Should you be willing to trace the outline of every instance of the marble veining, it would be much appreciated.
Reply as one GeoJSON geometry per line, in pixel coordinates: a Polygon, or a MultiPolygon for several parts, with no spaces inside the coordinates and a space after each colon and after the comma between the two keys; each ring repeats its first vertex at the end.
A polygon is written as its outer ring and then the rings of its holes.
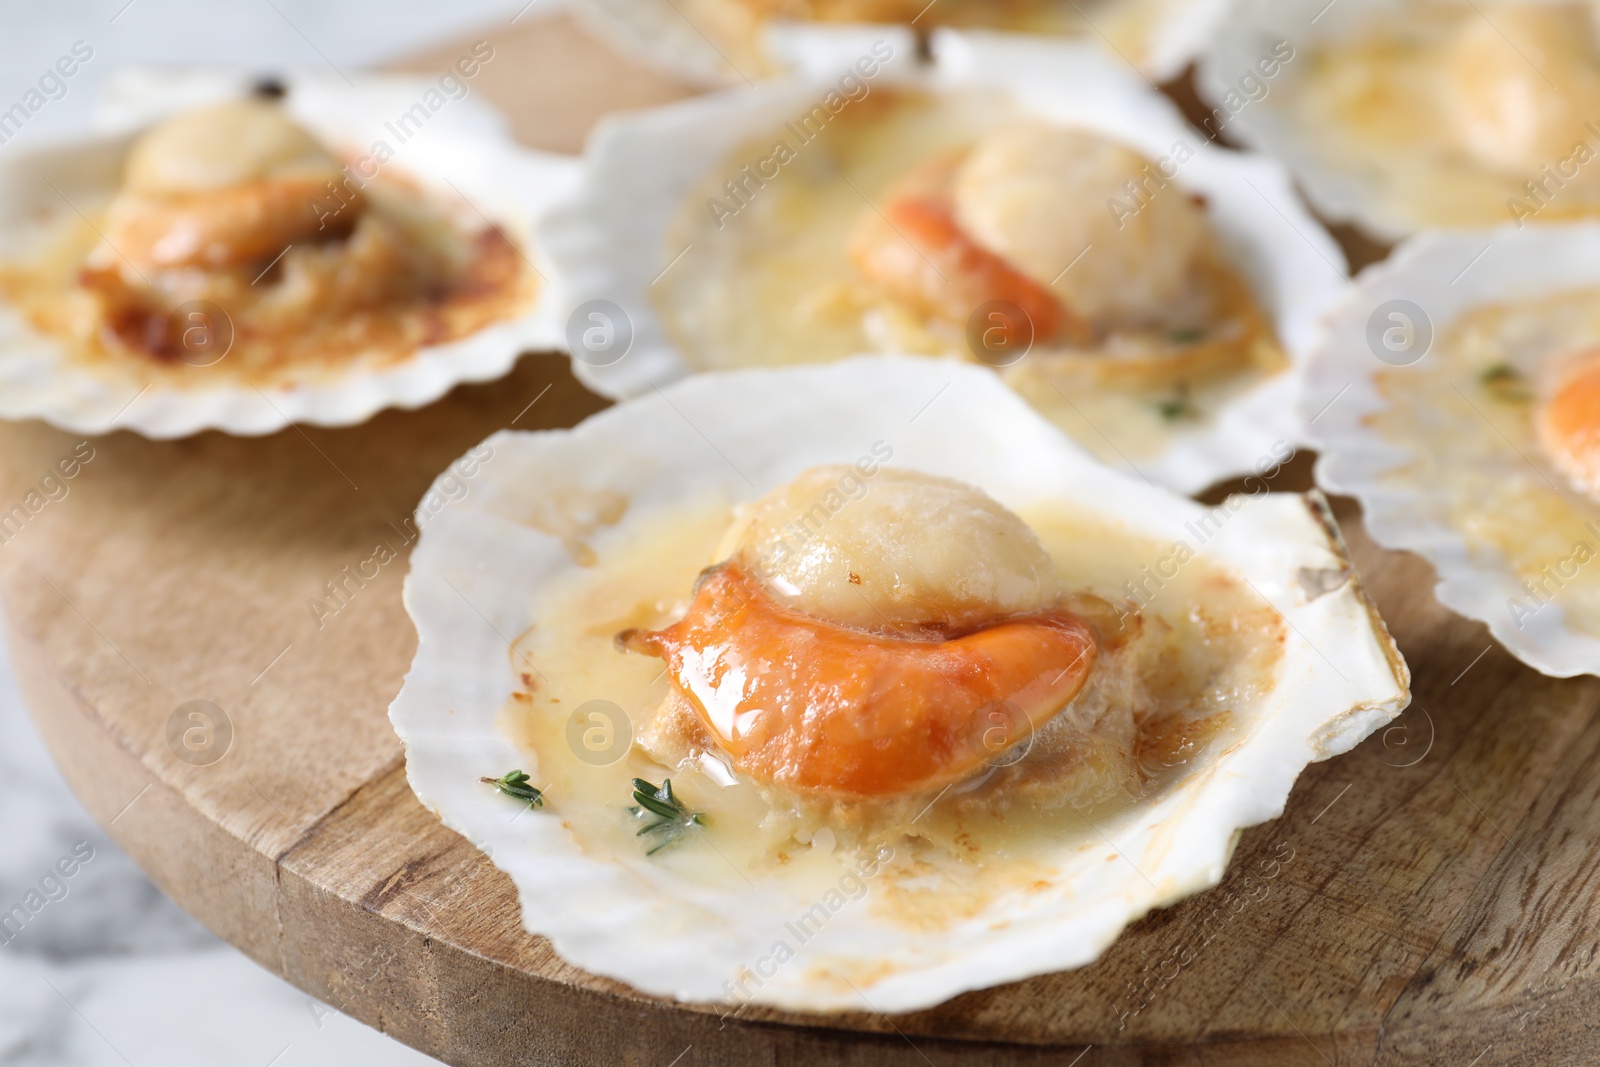
{"type": "MultiPolygon", "coordinates": [[[[436,1062],[306,996],[211,935],[161,894],[95,824],[65,786],[29,721],[0,650],[0,862],[0,1067],[351,1067],[398,1067],[436,1062]]],[[[32,5],[6,13],[0,40],[0,100],[13,101],[73,42],[82,39],[95,49],[94,59],[1,150],[85,128],[103,78],[124,64],[213,62],[266,70],[296,65],[364,66],[472,33],[488,35],[550,12],[560,0],[384,0],[354,0],[338,4],[301,0],[223,7],[204,0],[93,0],[71,5],[32,5]]]]}

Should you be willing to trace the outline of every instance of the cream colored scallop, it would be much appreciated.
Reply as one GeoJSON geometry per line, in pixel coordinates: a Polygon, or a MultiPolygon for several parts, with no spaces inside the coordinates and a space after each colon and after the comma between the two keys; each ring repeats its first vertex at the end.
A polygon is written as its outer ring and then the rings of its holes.
{"type": "Polygon", "coordinates": [[[869,479],[849,465],[816,467],[751,506],[731,528],[719,551],[719,558],[737,558],[786,604],[820,618],[866,629],[957,628],[1052,606],[1059,594],[1053,560],[1027,524],[981,491],[954,480],[908,471],[879,469],[869,479]]]}
{"type": "Polygon", "coordinates": [[[1192,269],[1206,235],[1202,210],[1151,162],[1128,149],[1090,133],[1039,123],[1019,123],[1002,128],[978,141],[955,178],[956,214],[965,231],[1043,285],[1050,286],[1075,312],[1101,324],[1142,324],[1160,320],[1164,309],[1182,298],[1192,284],[1192,269]],[[1066,270],[1083,255],[1083,269],[1066,270]]]}
{"type": "Polygon", "coordinates": [[[211,191],[265,178],[319,176],[338,178],[339,166],[334,157],[273,102],[242,99],[182,113],[152,128],[132,148],[124,167],[124,190],[154,197],[211,191]]]}
{"type": "Polygon", "coordinates": [[[1446,78],[1441,80],[1443,104],[1459,144],[1481,167],[1518,177],[1535,177],[1539,167],[1564,159],[1585,136],[1584,120],[1600,114],[1600,57],[1597,53],[1593,15],[1586,4],[1503,4],[1483,5],[1480,17],[1466,17],[1445,58],[1446,78]]]}

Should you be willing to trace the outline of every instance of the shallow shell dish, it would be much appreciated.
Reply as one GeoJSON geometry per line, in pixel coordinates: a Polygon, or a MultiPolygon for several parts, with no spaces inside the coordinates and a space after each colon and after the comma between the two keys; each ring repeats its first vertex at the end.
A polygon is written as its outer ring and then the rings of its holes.
{"type": "Polygon", "coordinates": [[[1593,5],[1581,0],[1478,3],[1434,0],[1246,0],[1215,35],[1197,64],[1196,89],[1214,109],[1206,125],[1286,163],[1322,216],[1355,224],[1390,242],[1427,229],[1478,229],[1516,220],[1548,222],[1600,214],[1600,175],[1591,163],[1600,152],[1600,43],[1593,5]]]}
{"type": "MultiPolygon", "coordinates": [[[[82,434],[127,429],[155,438],[181,437],[212,428],[243,435],[268,434],[296,422],[333,426],[358,424],[385,407],[421,407],[461,382],[490,380],[507,373],[521,352],[561,348],[563,333],[542,277],[546,272],[531,232],[535,216],[577,179],[576,161],[519,148],[494,110],[468,91],[453,97],[427,78],[360,76],[353,86],[331,74],[299,73],[279,77],[286,114],[371,188],[398,188],[464,235],[493,236],[497,254],[519,278],[520,295],[450,340],[429,343],[427,330],[387,345],[379,339],[346,356],[335,341],[321,359],[291,359],[268,371],[244,372],[226,353],[234,335],[230,316],[207,306],[194,321],[201,341],[194,358],[145,357],[44,328],[14,300],[0,296],[0,418],[40,418],[82,434]]],[[[72,293],[71,281],[51,290],[34,285],[32,278],[71,277],[80,227],[84,240],[102,236],[107,223],[94,221],[116,193],[131,146],[151,123],[192,109],[250,97],[253,85],[235,72],[131,70],[113,79],[94,134],[7,152],[0,162],[0,273],[34,289],[0,288],[0,292],[72,293]]],[[[49,311],[67,332],[81,316],[49,311]]]]}
{"type": "MultiPolygon", "coordinates": [[[[1241,829],[1277,816],[1303,767],[1346,751],[1401,711],[1408,699],[1406,668],[1364,593],[1319,495],[1261,494],[1210,509],[1097,464],[982,368],[903,357],[871,357],[827,366],[700,375],[600,413],[570,431],[495,434],[471,453],[470,494],[430,518],[413,555],[403,598],[420,636],[417,654],[390,716],[406,748],[408,780],[422,802],[487,853],[517,884],[524,924],[574,964],[666,998],[811,1010],[914,1011],[968,990],[1089,963],[1137,917],[1219,882],[1241,829]],[[1068,581],[1149,609],[1150,633],[1180,633],[1220,589],[1238,597],[1224,624],[1244,661],[1264,665],[1245,691],[1203,675],[1229,709],[1213,732],[1180,739],[1159,789],[1041,827],[1021,808],[961,839],[983,862],[919,867],[911,838],[858,869],[846,856],[849,822],[791,823],[762,807],[749,781],[705,756],[651,772],[649,717],[668,689],[654,661],[613,648],[616,629],[680,614],[691,584],[737,509],[823,464],[956,478],[1033,522],[1068,581]],[[680,803],[711,814],[656,856],[634,834],[628,779],[666,772],[680,803]],[[482,782],[521,767],[544,793],[538,810],[482,782]],[[1136,592],[1154,568],[1172,603],[1136,592]],[[988,850],[1015,823],[1018,852],[988,850]],[[1170,566],[1180,541],[1195,552],[1186,564],[1170,566]]],[[[950,832],[949,813],[1046,749],[1047,726],[979,776],[933,796],[910,823],[930,840],[950,832]]],[[[868,472],[839,484],[864,508],[891,484],[868,472]]],[[[1115,661],[1108,638],[1095,670],[1115,661]]]]}
{"type": "Polygon", "coordinates": [[[1600,578],[1590,561],[1600,550],[1600,503],[1576,486],[1541,441],[1537,424],[1571,357],[1588,355],[1600,342],[1600,223],[1425,235],[1404,242],[1389,260],[1364,272],[1329,317],[1329,332],[1310,369],[1304,412],[1321,455],[1317,474],[1322,485],[1361,500],[1368,532],[1381,544],[1422,554],[1438,571],[1437,598],[1455,611],[1486,623],[1494,637],[1518,658],[1550,676],[1600,674],[1600,578]]]}
{"type": "Polygon", "coordinates": [[[910,44],[914,30],[930,31],[945,26],[1087,39],[1104,46],[1156,82],[1177,77],[1202,48],[1228,11],[1227,0],[1058,0],[1012,0],[998,5],[987,0],[945,0],[944,6],[878,1],[855,5],[861,15],[843,15],[850,3],[826,3],[836,11],[828,20],[798,21],[795,4],[784,15],[766,16],[752,12],[750,0],[579,0],[573,7],[579,18],[638,59],[699,85],[721,85],[758,79],[796,67],[796,49],[805,49],[804,38],[830,33],[891,33],[910,44]]]}
{"type": "MultiPolygon", "coordinates": [[[[813,148],[795,124],[832,93],[838,101],[839,74],[732,90],[661,109],[604,121],[590,140],[585,180],[572,202],[549,212],[536,235],[550,257],[563,306],[606,330],[604,347],[589,346],[587,332],[568,337],[576,372],[592,389],[614,398],[629,397],[699,369],[725,369],[757,350],[777,362],[838,358],[873,349],[975,357],[970,324],[935,334],[871,304],[837,329],[832,308],[862,292],[844,250],[848,239],[834,236],[860,214],[866,201],[882,211],[883,189],[901,173],[950,148],[966,147],[993,129],[996,113],[1094,137],[1114,153],[1125,146],[1148,162],[1117,188],[1130,198],[1115,212],[1109,200],[1087,194],[1081,215],[1108,231],[1116,246],[1097,253],[1074,244],[1057,279],[1070,287],[1145,247],[1137,236],[1159,220],[1176,193],[1203,205],[1193,211],[1207,234],[1196,242],[1252,323],[1240,371],[1202,380],[1191,401],[1185,383],[1117,385],[1139,359],[1075,359],[1070,373],[1098,375],[1088,406],[1070,384],[1062,390],[1053,354],[981,356],[1089,450],[1150,480],[1192,494],[1223,478],[1255,471],[1301,439],[1295,412],[1299,366],[1318,328],[1318,315],[1347,285],[1343,253],[1300,205],[1283,170],[1271,160],[1211,147],[1169,103],[1125,68],[1081,42],[1050,45],[980,34],[940,33],[933,38],[935,64],[920,68],[884,37],[808,59],[811,70],[851,70],[857,103],[841,105],[813,148]],[[771,134],[790,147],[795,161],[748,200],[750,211],[710,218],[706,200],[725,171],[734,182],[754,181],[733,164],[771,134]],[[855,152],[854,179],[836,165],[834,153],[855,152]],[[1137,201],[1123,188],[1141,182],[1156,192],[1137,201]]],[[[1230,343],[1187,339],[1169,344],[1174,365],[1230,343]]]]}

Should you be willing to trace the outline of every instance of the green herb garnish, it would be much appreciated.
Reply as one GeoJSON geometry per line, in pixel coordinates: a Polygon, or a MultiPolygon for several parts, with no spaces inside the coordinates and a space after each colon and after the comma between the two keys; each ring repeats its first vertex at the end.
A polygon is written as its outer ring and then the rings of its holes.
{"type": "Polygon", "coordinates": [[[1200,414],[1198,408],[1193,404],[1187,384],[1180,384],[1172,397],[1158,401],[1155,406],[1157,411],[1166,422],[1197,418],[1200,414]]]}
{"type": "Polygon", "coordinates": [[[515,770],[499,778],[482,777],[480,781],[494,786],[503,794],[525,802],[531,808],[542,808],[544,801],[542,791],[530,785],[530,775],[520,770],[515,770]]]}
{"type": "Polygon", "coordinates": [[[659,788],[646,780],[634,778],[632,782],[634,802],[638,805],[629,809],[643,824],[635,836],[659,835],[660,841],[647,851],[647,855],[653,855],[673,843],[691,826],[705,825],[704,816],[689,811],[675,795],[668,777],[659,788]]]}
{"type": "Polygon", "coordinates": [[[1498,363],[1484,370],[1479,377],[1480,383],[1498,399],[1507,402],[1520,402],[1532,399],[1532,393],[1527,384],[1526,376],[1508,363],[1498,363]]]}
{"type": "Polygon", "coordinates": [[[1179,344],[1192,344],[1203,340],[1207,334],[1207,329],[1200,327],[1183,327],[1173,329],[1168,332],[1168,338],[1171,342],[1179,344]]]}

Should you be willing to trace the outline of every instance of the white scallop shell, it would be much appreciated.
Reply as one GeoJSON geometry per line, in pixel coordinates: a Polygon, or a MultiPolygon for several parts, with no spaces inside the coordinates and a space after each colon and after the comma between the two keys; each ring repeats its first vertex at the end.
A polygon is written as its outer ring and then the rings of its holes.
{"type": "Polygon", "coordinates": [[[1568,627],[1561,606],[1552,602],[1516,626],[1508,601],[1527,597],[1511,567],[1495,554],[1473,549],[1464,533],[1449,520],[1447,503],[1434,480],[1414,478],[1402,486],[1384,476],[1418,457],[1380,436],[1365,420],[1387,406],[1374,383],[1373,373],[1385,369],[1366,340],[1370,317],[1385,302],[1401,298],[1422,307],[1436,337],[1454,319],[1474,307],[1544,297],[1566,289],[1600,285],[1600,222],[1426,234],[1405,241],[1387,261],[1363,271],[1346,297],[1328,314],[1328,330],[1308,373],[1304,412],[1320,455],[1317,472],[1320,485],[1361,500],[1367,532],[1382,545],[1423,555],[1437,571],[1436,595],[1443,605],[1487,625],[1492,635],[1516,657],[1545,674],[1560,677],[1600,673],[1600,639],[1568,627]]]}
{"type": "MultiPolygon", "coordinates": [[[[390,717],[406,747],[409,782],[421,801],[490,855],[518,886],[524,924],[574,964],[658,995],[705,1003],[724,996],[723,983],[770,950],[782,924],[814,903],[779,883],[718,893],[687,882],[640,854],[598,857],[580,848],[551,806],[510,821],[504,799],[478,783],[486,768],[525,766],[529,755],[499,733],[495,718],[516,687],[505,639],[529,627],[543,589],[576,566],[559,540],[506,518],[505,501],[534,487],[542,500],[560,499],[564,489],[610,490],[628,499],[624,519],[707,490],[748,502],[817,464],[853,461],[862,442],[889,437],[896,465],[962,479],[1015,509],[1053,499],[1114,517],[1137,534],[1173,542],[1206,508],[1094,462],[982,367],[890,355],[813,367],[705,374],[604,411],[571,430],[497,433],[469,495],[430,518],[412,555],[403,599],[419,633],[419,648],[390,717]]],[[[827,957],[802,949],[803,966],[784,967],[754,995],[762,1003],[795,1010],[863,1009],[897,1012],[923,1008],[968,990],[1089,963],[1135,918],[1219,882],[1240,829],[1278,816],[1297,776],[1308,763],[1344,752],[1400,712],[1408,700],[1408,670],[1362,590],[1319,495],[1263,494],[1244,500],[1199,554],[1252,584],[1287,619],[1287,644],[1274,687],[1241,715],[1242,739],[1155,799],[1102,826],[1106,841],[1064,843],[1054,885],[1024,900],[1004,900],[933,939],[874,917],[869,908],[844,909],[831,920],[827,957]],[[862,977],[859,992],[819,978],[812,963],[836,965],[862,977]],[[1304,578],[1307,571],[1346,577],[1328,592],[1304,578]]]]}
{"type": "Polygon", "coordinates": [[[1217,30],[1197,63],[1195,85],[1200,97],[1226,113],[1224,98],[1230,91],[1238,95],[1240,79],[1257,71],[1256,64],[1280,42],[1288,41],[1299,56],[1267,84],[1266,96],[1248,103],[1226,119],[1226,135],[1240,143],[1282,161],[1302,187],[1308,200],[1322,216],[1336,222],[1356,222],[1375,237],[1394,242],[1425,227],[1391,204],[1384,192],[1384,176],[1359,168],[1342,166],[1325,151],[1326,133],[1285,106],[1285,94],[1279,90],[1298,78],[1306,55],[1319,44],[1345,35],[1376,14],[1404,6],[1405,0],[1240,0],[1226,22],[1217,30]]]}
{"type": "MultiPolygon", "coordinates": [[[[755,42],[717,40],[715,29],[694,19],[676,0],[573,0],[572,10],[579,19],[633,58],[700,86],[716,86],[742,82],[796,66],[796,39],[836,34],[870,34],[869,41],[890,35],[910,46],[915,34],[910,26],[826,24],[773,20],[755,42]]],[[[1139,58],[1122,57],[1147,78],[1162,82],[1177,77],[1202,50],[1228,13],[1231,0],[1179,0],[1153,22],[1139,58]]],[[[1062,40],[1102,39],[1098,33],[1086,33],[1080,38],[1067,37],[1062,40]]]]}
{"type": "MultiPolygon", "coordinates": [[[[39,334],[19,315],[0,302],[0,418],[39,418],[78,433],[98,434],[126,428],[152,438],[176,438],[215,428],[243,436],[271,433],[294,423],[334,426],[358,424],[387,407],[416,408],[437,399],[459,383],[499,378],[527,351],[561,348],[565,337],[548,285],[543,285],[533,309],[447,344],[424,347],[400,363],[259,389],[226,377],[191,387],[153,386],[125,367],[87,366],[67,359],[53,338],[39,334]]],[[[490,220],[521,247],[541,274],[549,274],[532,236],[534,218],[557,198],[569,194],[579,175],[575,160],[518,148],[493,109],[470,96],[448,102],[403,144],[386,127],[437,84],[424,78],[361,75],[353,86],[333,75],[298,73],[281,78],[290,91],[285,103],[296,119],[329,146],[366,154],[380,138],[396,151],[390,167],[404,171],[447,201],[468,203],[462,212],[490,220]]],[[[18,249],[40,214],[73,210],[64,202],[111,192],[118,180],[122,161],[138,129],[177,110],[243,94],[250,82],[237,72],[136,70],[114,79],[94,134],[26,150],[13,149],[0,158],[0,255],[18,249]]]]}
{"type": "MultiPolygon", "coordinates": [[[[892,83],[925,85],[940,91],[991,85],[1011,92],[1022,108],[1051,122],[1091,130],[1157,160],[1169,156],[1180,141],[1195,152],[1174,179],[1181,187],[1203,196],[1227,258],[1245,274],[1275,325],[1292,366],[1232,400],[1214,420],[1177,435],[1165,452],[1137,465],[1144,477],[1190,494],[1224,478],[1247,473],[1279,442],[1298,443],[1303,435],[1295,414],[1300,366],[1315,337],[1320,314],[1347,286],[1345,258],[1335,242],[1302,207],[1284,170],[1269,159],[1215,148],[1183,120],[1171,103],[1098,49],[1083,43],[1047,43],[1003,35],[939,32],[934,39],[935,65],[918,69],[901,49],[877,77],[892,83]]],[[[683,250],[667,246],[669,230],[689,190],[743,141],[773,129],[819,98],[820,86],[836,80],[837,74],[717,93],[659,109],[606,120],[596,129],[585,155],[586,178],[571,201],[546,214],[535,235],[551,262],[564,309],[600,298],[621,306],[631,321],[634,341],[626,356],[601,367],[577,352],[573,369],[590,388],[615,399],[635,395],[690,372],[650,300],[649,287],[683,250]]],[[[811,70],[837,72],[865,53],[872,40],[853,40],[824,56],[820,37],[807,61],[811,70]]]]}

